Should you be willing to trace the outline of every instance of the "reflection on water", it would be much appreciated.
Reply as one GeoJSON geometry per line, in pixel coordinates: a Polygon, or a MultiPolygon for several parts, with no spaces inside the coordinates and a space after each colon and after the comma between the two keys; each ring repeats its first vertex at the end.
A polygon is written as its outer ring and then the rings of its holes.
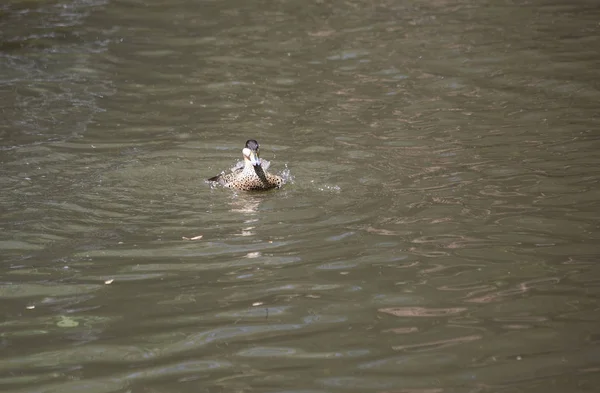
{"type": "MultiPolygon", "coordinates": [[[[249,195],[245,193],[241,195],[236,194],[228,203],[231,207],[231,212],[244,213],[251,217],[256,216],[258,209],[260,205],[261,201],[260,197],[255,195],[249,195]]],[[[249,224],[258,220],[255,218],[250,218],[243,221],[244,224],[249,224]]],[[[245,231],[253,229],[253,227],[249,227],[245,231]]],[[[254,233],[251,232],[246,232],[250,235],[254,233]]]]}
{"type": "Polygon", "coordinates": [[[589,2],[512,4],[504,2],[214,2],[105,1],[31,2],[14,0],[0,5],[1,160],[0,263],[0,390],[13,392],[228,391],[291,391],[448,392],[503,391],[552,392],[593,391],[599,382],[597,317],[599,236],[598,75],[599,8],[589,2]],[[273,171],[287,179],[283,189],[252,194],[212,186],[203,180],[232,165],[242,143],[251,137],[262,141],[273,171]]]}

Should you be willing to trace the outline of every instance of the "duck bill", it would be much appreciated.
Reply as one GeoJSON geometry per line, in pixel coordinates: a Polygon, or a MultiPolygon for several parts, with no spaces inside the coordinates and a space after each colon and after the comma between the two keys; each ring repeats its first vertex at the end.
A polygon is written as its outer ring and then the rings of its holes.
{"type": "Polygon", "coordinates": [[[261,161],[256,152],[252,151],[251,151],[248,157],[248,158],[250,162],[253,166],[259,166],[261,165],[261,161]]]}

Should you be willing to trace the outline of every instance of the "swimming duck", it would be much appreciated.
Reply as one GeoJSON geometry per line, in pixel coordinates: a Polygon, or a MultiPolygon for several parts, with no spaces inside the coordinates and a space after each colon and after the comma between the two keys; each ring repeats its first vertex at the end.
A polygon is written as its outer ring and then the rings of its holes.
{"type": "Polygon", "coordinates": [[[266,172],[270,164],[268,161],[259,159],[259,143],[252,139],[247,141],[244,149],[242,150],[244,161],[239,163],[233,168],[231,173],[225,173],[209,178],[208,181],[218,182],[226,187],[246,191],[252,191],[267,190],[283,186],[283,178],[266,172]]]}

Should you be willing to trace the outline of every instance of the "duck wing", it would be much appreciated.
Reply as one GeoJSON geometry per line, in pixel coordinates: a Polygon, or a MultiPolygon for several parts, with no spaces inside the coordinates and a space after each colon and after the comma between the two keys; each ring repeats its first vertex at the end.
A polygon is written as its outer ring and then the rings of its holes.
{"type": "Polygon", "coordinates": [[[245,164],[244,161],[239,161],[234,165],[235,166],[231,168],[231,172],[235,172],[241,170],[243,170],[245,164]]]}
{"type": "Polygon", "coordinates": [[[224,171],[218,175],[212,177],[207,179],[209,181],[224,183],[224,176],[233,175],[231,174],[236,174],[242,171],[244,167],[244,161],[240,161],[235,164],[235,166],[230,169],[231,172],[227,174],[224,171]]]}
{"type": "Polygon", "coordinates": [[[269,161],[262,159],[261,160],[261,166],[265,171],[269,168],[270,164],[270,161],[269,161]]]}
{"type": "Polygon", "coordinates": [[[222,178],[223,174],[218,174],[220,175],[214,176],[212,177],[207,179],[207,181],[218,182],[220,182],[221,178],[222,178]]]}

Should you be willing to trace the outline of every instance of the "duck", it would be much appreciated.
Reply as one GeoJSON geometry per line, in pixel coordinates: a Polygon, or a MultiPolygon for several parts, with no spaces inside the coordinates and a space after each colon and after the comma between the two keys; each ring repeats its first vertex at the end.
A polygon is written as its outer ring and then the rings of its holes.
{"type": "Polygon", "coordinates": [[[270,164],[267,160],[262,160],[259,156],[259,144],[254,138],[246,141],[245,147],[242,150],[244,161],[238,163],[235,167],[231,169],[231,173],[222,173],[216,176],[206,179],[210,182],[215,182],[229,188],[245,191],[264,191],[276,188],[280,188],[284,183],[283,179],[279,176],[266,172],[270,164]]]}

